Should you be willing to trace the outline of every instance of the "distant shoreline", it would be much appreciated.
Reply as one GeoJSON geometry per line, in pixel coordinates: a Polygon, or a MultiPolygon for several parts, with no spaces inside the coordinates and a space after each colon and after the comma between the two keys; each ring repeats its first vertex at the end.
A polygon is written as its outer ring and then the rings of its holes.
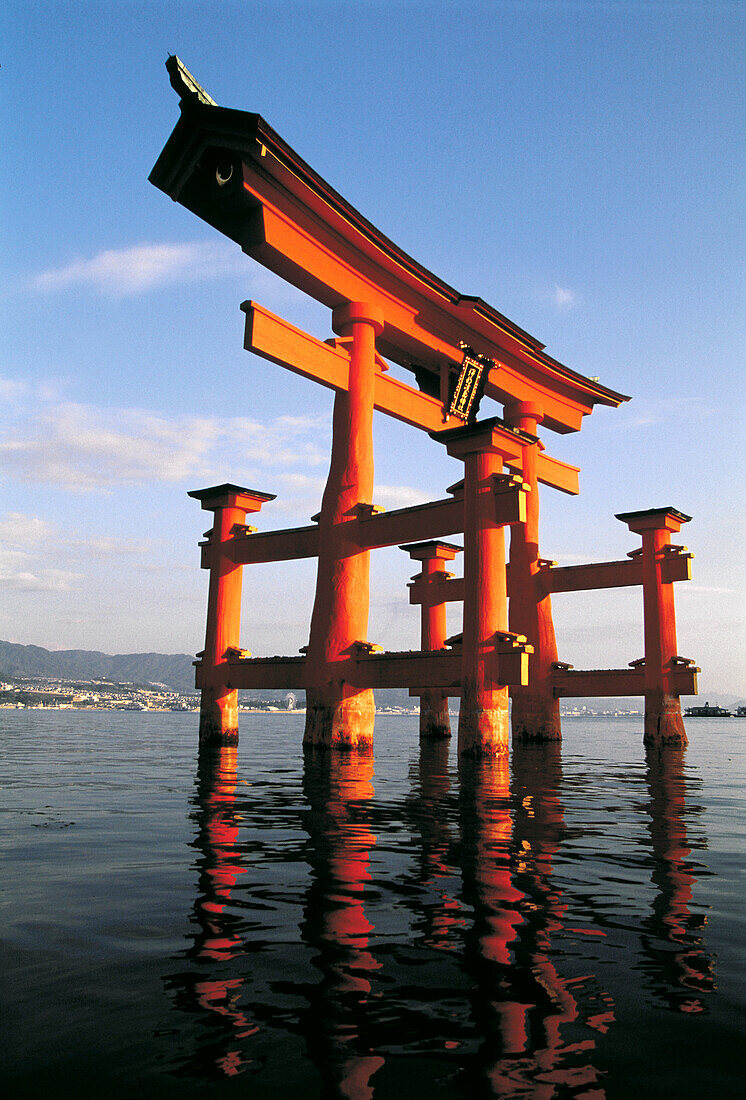
{"type": "MultiPolygon", "coordinates": [[[[77,713],[95,712],[139,715],[150,714],[187,714],[199,717],[199,708],[185,709],[162,707],[114,707],[110,706],[30,705],[0,704],[0,711],[47,711],[77,713]]],[[[576,719],[643,719],[643,711],[616,714],[608,713],[588,713],[568,712],[560,714],[563,720],[576,719]]],[[[243,707],[239,706],[238,711],[240,715],[256,714],[289,716],[294,715],[305,715],[307,709],[298,707],[294,709],[243,707]]],[[[419,710],[394,710],[383,709],[374,711],[377,717],[419,717],[419,710]]],[[[450,718],[458,718],[458,712],[450,712],[450,718]]]]}

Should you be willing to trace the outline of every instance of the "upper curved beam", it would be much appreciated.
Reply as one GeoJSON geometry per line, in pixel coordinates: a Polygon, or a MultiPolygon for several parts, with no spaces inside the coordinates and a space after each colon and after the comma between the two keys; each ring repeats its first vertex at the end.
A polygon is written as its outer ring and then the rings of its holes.
{"type": "Polygon", "coordinates": [[[502,403],[529,400],[542,406],[545,426],[560,432],[575,431],[597,403],[615,407],[628,398],[560,364],[547,355],[542,344],[479,298],[462,295],[417,263],[364,218],[300,158],[260,116],[207,103],[196,96],[182,98],[181,116],[149,177],[155,185],[236,242],[253,258],[332,309],[348,301],[368,301],[382,308],[386,325],[376,344],[382,355],[406,367],[429,370],[439,377],[442,367],[461,362],[460,341],[496,361],[486,384],[486,395],[502,403]]]}

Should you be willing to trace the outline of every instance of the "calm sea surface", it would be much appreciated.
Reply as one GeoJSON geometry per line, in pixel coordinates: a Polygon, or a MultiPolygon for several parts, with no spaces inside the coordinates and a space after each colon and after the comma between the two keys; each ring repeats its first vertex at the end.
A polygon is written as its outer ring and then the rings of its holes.
{"type": "Polygon", "coordinates": [[[744,720],[690,720],[688,749],[645,754],[639,719],[565,719],[563,746],[514,749],[510,764],[458,765],[453,746],[419,750],[416,717],[377,718],[375,759],[302,755],[302,715],[242,715],[241,746],[198,761],[196,715],[4,711],[0,713],[0,906],[0,1083],[5,1097],[193,1097],[279,1098],[694,1097],[744,1096],[744,720]]]}

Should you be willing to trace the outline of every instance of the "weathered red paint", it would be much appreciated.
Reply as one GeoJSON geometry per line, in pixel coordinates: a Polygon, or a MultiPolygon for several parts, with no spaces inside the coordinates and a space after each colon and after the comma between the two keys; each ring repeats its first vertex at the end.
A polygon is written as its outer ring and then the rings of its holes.
{"type": "MultiPolygon", "coordinates": [[[[446,607],[443,590],[449,575],[446,571],[446,562],[453,561],[461,547],[437,541],[428,541],[420,543],[401,546],[413,559],[422,562],[422,572],[414,577],[410,589],[410,602],[421,604],[421,648],[422,652],[444,650],[447,636],[446,607]]],[[[432,738],[446,738],[451,736],[451,732],[447,693],[434,689],[421,691],[419,728],[421,737],[432,738]]]]}
{"type": "Polygon", "coordinates": [[[349,388],[335,395],[331,464],[319,519],[319,552],[316,594],[311,624],[307,663],[309,679],[304,745],[372,751],[375,706],[372,692],[335,677],[333,664],[349,655],[355,642],[367,639],[369,604],[369,550],[360,550],[346,531],[358,505],[372,503],[374,471],[372,424],[375,378],[375,338],[383,324],[381,310],[364,303],[352,303],[333,311],[333,329],[350,343],[349,388]]]}
{"type": "Polygon", "coordinates": [[[508,579],[510,631],[526,636],[534,651],[529,659],[530,673],[528,686],[512,686],[510,692],[512,707],[511,722],[513,737],[522,740],[550,741],[561,739],[559,700],[553,696],[552,667],[557,660],[557,648],[553,623],[550,596],[542,591],[540,583],[538,466],[540,451],[537,428],[543,419],[543,408],[539,403],[520,402],[506,407],[505,422],[536,438],[536,442],[526,444],[523,449],[522,475],[528,491],[526,506],[526,522],[512,525],[510,539],[510,566],[508,579]]]}
{"type": "Polygon", "coordinates": [[[644,632],[645,642],[644,675],[645,709],[644,742],[648,744],[671,743],[684,745],[688,741],[683,722],[679,695],[675,690],[677,646],[673,584],[664,582],[662,573],[672,532],[677,532],[692,518],[669,507],[616,515],[633,531],[642,537],[644,632]]]}
{"type": "Polygon", "coordinates": [[[227,687],[227,650],[239,647],[242,579],[242,567],[236,564],[231,553],[234,526],[244,524],[247,512],[256,512],[275,496],[260,493],[234,485],[227,484],[207,489],[194,491],[188,494],[201,501],[202,509],[214,512],[214,524],[205,549],[210,570],[205,647],[198,672],[201,697],[199,742],[229,745],[238,742],[237,690],[227,687]]]}

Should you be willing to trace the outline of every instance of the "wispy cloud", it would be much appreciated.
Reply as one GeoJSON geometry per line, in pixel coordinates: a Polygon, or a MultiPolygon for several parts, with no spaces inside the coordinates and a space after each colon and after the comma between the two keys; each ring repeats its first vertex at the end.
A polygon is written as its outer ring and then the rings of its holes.
{"type": "MultiPolygon", "coordinates": [[[[0,519],[0,586],[7,592],[65,592],[79,590],[93,560],[104,561],[109,571],[115,563],[118,570],[135,565],[139,573],[148,566],[142,559],[165,546],[163,540],[147,538],[130,539],[108,534],[81,537],[39,517],[17,512],[6,512],[0,519]]],[[[162,563],[163,570],[169,572],[179,568],[178,563],[162,563]]]]}
{"type": "Polygon", "coordinates": [[[69,544],[74,551],[83,553],[87,556],[103,559],[108,559],[116,557],[132,558],[150,554],[157,548],[163,546],[163,541],[155,539],[125,539],[108,536],[102,536],[85,539],[76,539],[70,540],[69,544]]]}
{"type": "Polygon", "coordinates": [[[0,584],[5,590],[53,592],[70,590],[81,577],[79,573],[37,564],[45,561],[45,550],[49,545],[55,529],[50,524],[39,518],[16,512],[8,512],[0,520],[0,584]]]}
{"type": "Polygon", "coordinates": [[[0,545],[7,547],[16,547],[25,548],[42,540],[47,540],[51,538],[54,531],[52,525],[42,519],[17,512],[7,512],[0,520],[0,545]]]}
{"type": "Polygon", "coordinates": [[[25,570],[13,570],[3,566],[0,561],[0,584],[9,589],[19,591],[52,592],[59,592],[72,590],[83,576],[82,574],[55,569],[44,568],[36,572],[25,570]]]}
{"type": "Polygon", "coordinates": [[[374,494],[374,503],[393,510],[425,503],[432,498],[429,493],[407,486],[381,485],[375,485],[374,494]]]}
{"type": "Polygon", "coordinates": [[[555,284],[553,295],[553,302],[557,308],[564,311],[572,309],[578,306],[580,302],[580,298],[574,290],[555,284]]]}
{"type": "Polygon", "coordinates": [[[31,284],[34,289],[45,291],[59,291],[77,287],[87,287],[103,294],[117,297],[137,294],[173,283],[220,277],[240,271],[242,257],[238,251],[221,242],[200,242],[196,243],[149,243],[118,250],[105,250],[90,258],[77,259],[63,267],[46,270],[32,277],[31,284]]]}
{"type": "Polygon", "coordinates": [[[0,378],[0,401],[5,402],[18,402],[26,393],[28,387],[24,382],[10,379],[0,378]]]}
{"type": "Polygon", "coordinates": [[[163,482],[170,483],[192,479],[225,478],[226,466],[239,473],[287,467],[293,464],[308,467],[324,463],[326,450],[319,444],[320,424],[315,418],[279,418],[266,424],[244,418],[222,418],[190,416],[169,417],[145,410],[131,409],[104,410],[88,405],[65,402],[32,415],[24,423],[0,438],[0,467],[23,482],[50,484],[73,492],[108,491],[119,485],[163,482]]]}

